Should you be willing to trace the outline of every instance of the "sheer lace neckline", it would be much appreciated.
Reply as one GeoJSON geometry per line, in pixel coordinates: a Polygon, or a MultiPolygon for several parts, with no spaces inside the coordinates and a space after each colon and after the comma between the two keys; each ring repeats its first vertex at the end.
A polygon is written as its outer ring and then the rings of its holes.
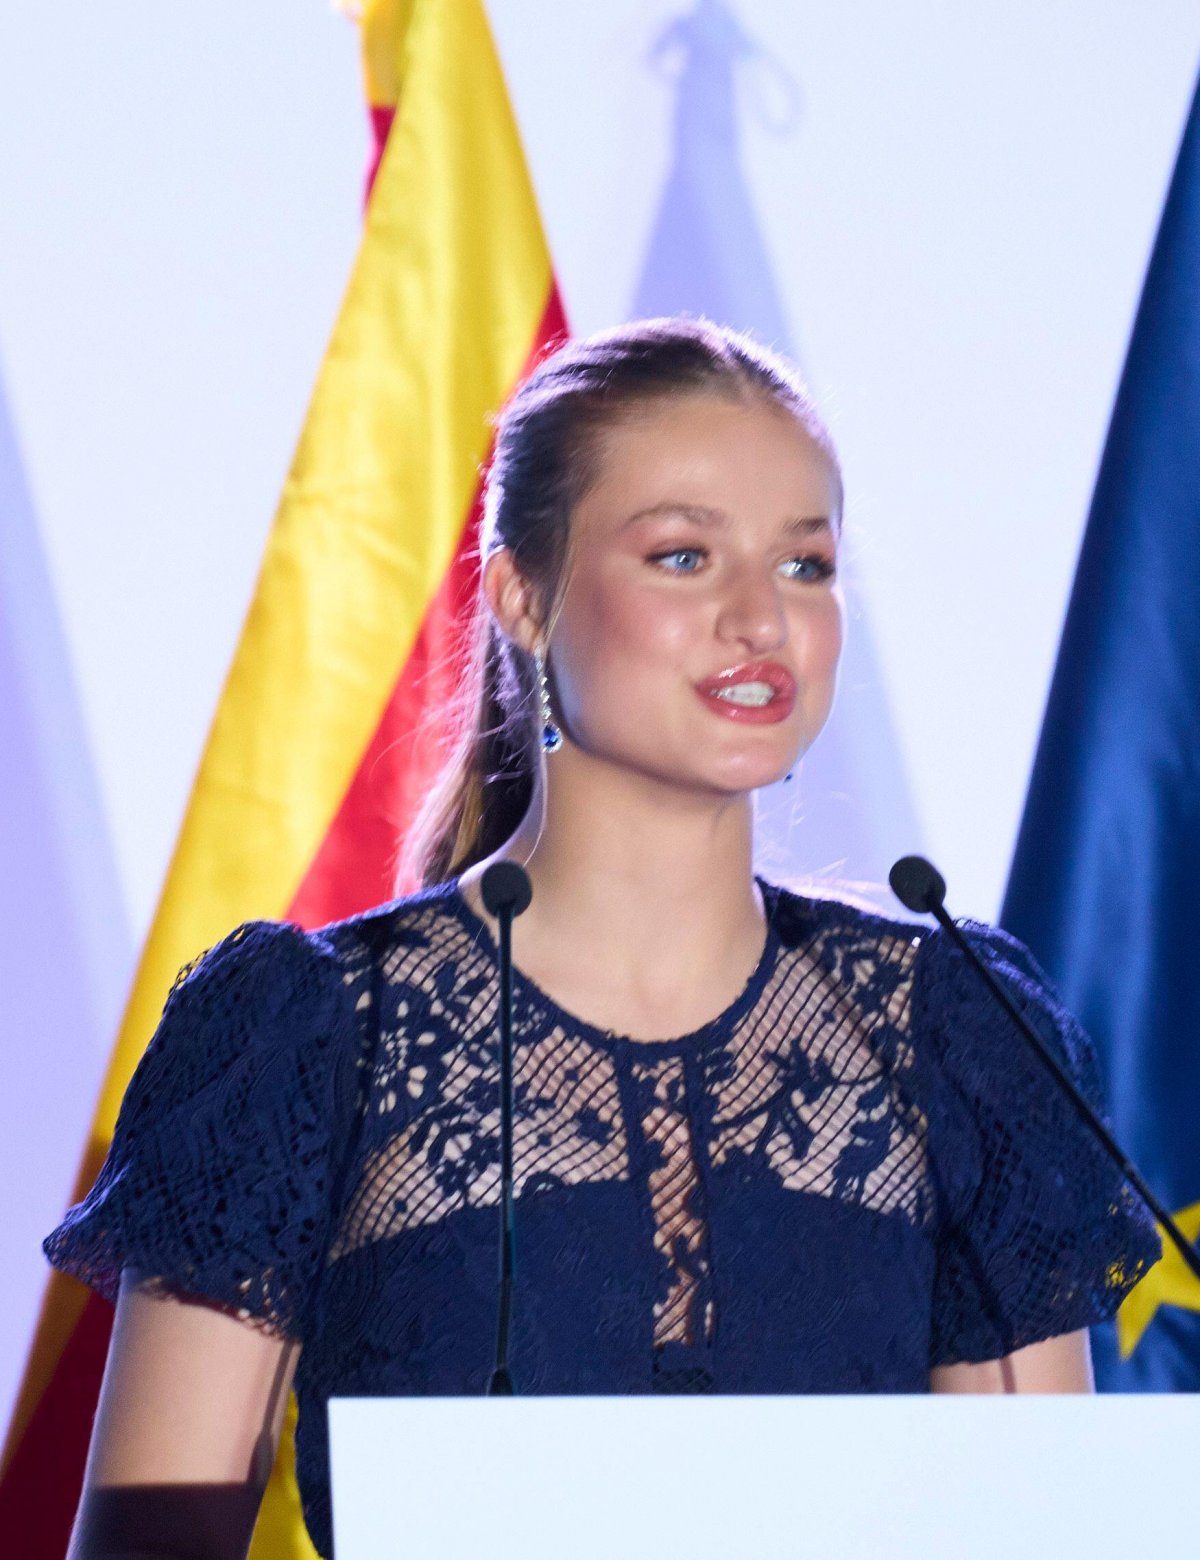
{"type": "MultiPolygon", "coordinates": [[[[756,873],[755,878],[762,892],[766,923],[764,944],[756,964],[739,994],[720,1013],[688,1033],[664,1039],[643,1039],[600,1027],[563,1008],[513,961],[512,971],[514,996],[521,993],[557,1021],[567,1033],[582,1037],[602,1046],[636,1049],[640,1053],[658,1053],[678,1049],[703,1049],[707,1044],[724,1039],[760,997],[776,963],[781,942],[775,924],[779,888],[756,873]]],[[[469,932],[475,936],[493,961],[498,960],[498,947],[490,926],[472,907],[461,890],[458,877],[440,885],[446,902],[469,932]]]]}

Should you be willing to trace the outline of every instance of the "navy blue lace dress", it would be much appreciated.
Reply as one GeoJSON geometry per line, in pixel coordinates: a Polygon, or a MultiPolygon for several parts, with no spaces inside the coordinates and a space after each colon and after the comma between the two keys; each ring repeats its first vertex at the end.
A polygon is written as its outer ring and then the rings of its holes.
{"type": "MultiPolygon", "coordinates": [[[[1162,1251],[1153,1223],[941,930],[901,923],[836,900],[809,899],[760,879],[769,915],[765,948],[743,992],[721,1016],[690,1035],[651,1043],[600,1030],[564,1011],[519,972],[514,973],[518,1278],[511,1363],[522,1393],[772,1392],[926,1392],[935,1363],[984,1360],[1108,1317],[1162,1251]]],[[[307,1522],[318,1551],[331,1553],[325,1402],[332,1395],[481,1393],[491,1370],[497,1288],[498,1070],[493,1037],[498,972],[492,935],[451,882],[312,933],[272,921],[245,924],[182,972],[124,1101],[110,1154],[92,1192],[45,1241],[50,1261],[112,1297],[128,1264],[170,1291],[210,1297],[274,1333],[299,1339],[297,1469],[307,1522]]],[[[1094,1051],[1020,942],[980,923],[962,925],[1093,1102],[1102,1104],[1094,1051]]]]}

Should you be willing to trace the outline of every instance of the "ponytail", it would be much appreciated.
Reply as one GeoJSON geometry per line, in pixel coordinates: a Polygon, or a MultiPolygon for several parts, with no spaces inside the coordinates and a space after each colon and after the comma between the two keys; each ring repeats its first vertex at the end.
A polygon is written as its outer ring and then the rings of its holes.
{"type": "Polygon", "coordinates": [[[493,853],[516,831],[533,798],[540,748],[531,657],[505,639],[480,592],[471,631],[471,643],[461,691],[451,718],[448,754],[405,839],[397,876],[397,893],[446,881],[493,853]]]}

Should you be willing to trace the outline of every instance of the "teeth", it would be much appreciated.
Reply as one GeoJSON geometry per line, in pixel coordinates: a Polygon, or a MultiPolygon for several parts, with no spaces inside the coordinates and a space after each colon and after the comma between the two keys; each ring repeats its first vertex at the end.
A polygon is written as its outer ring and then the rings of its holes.
{"type": "Polygon", "coordinates": [[[775,696],[775,689],[769,683],[754,681],[725,686],[716,691],[716,696],[724,700],[740,705],[761,707],[770,702],[775,696]]]}

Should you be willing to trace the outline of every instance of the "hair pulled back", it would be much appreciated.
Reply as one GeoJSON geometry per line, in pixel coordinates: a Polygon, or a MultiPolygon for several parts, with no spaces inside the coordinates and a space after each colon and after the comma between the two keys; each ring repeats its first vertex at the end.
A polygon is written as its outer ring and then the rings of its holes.
{"type": "MultiPolygon", "coordinates": [[[[790,364],[747,334],[705,320],[681,316],[633,322],[564,344],[542,361],[509,401],[498,419],[493,457],[486,479],[480,546],[480,569],[494,550],[508,547],[521,574],[533,588],[546,649],[565,594],[572,558],[571,516],[599,475],[603,433],[651,402],[703,391],[740,399],[761,395],[792,414],[837,467],[833,443],[804,385],[790,364]]],[[[468,633],[468,657],[453,718],[447,757],[413,822],[401,856],[398,886],[441,883],[491,855],[511,837],[529,809],[544,760],[535,661],[501,630],[482,592],[482,581],[468,633]]]]}

